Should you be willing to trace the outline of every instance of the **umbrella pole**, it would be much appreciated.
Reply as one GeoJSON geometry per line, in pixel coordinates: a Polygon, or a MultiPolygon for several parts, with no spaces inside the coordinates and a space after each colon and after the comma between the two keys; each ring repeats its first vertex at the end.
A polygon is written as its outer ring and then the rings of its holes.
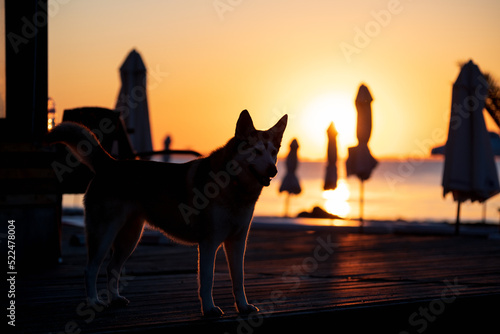
{"type": "Polygon", "coordinates": [[[461,202],[462,201],[458,200],[457,209],[457,214],[455,228],[455,235],[459,235],[459,231],[460,217],[460,210],[461,202]]]}
{"type": "Polygon", "coordinates": [[[361,178],[360,180],[360,195],[359,200],[360,206],[359,210],[360,218],[359,216],[360,226],[360,230],[362,233],[363,229],[363,225],[364,221],[363,219],[363,215],[364,207],[363,209],[364,203],[364,182],[361,178]]]}
{"type": "Polygon", "coordinates": [[[487,209],[486,205],[487,201],[486,200],[483,202],[482,219],[482,223],[485,224],[486,222],[486,217],[487,209]]]}
{"type": "Polygon", "coordinates": [[[287,193],[287,195],[285,201],[285,212],[284,217],[288,218],[289,203],[290,199],[290,193],[287,193]]]}

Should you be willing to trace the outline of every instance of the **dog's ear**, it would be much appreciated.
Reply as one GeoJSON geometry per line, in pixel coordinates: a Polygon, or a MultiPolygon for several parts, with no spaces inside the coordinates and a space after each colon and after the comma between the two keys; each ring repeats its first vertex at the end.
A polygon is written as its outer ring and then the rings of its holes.
{"type": "Polygon", "coordinates": [[[247,110],[243,110],[240,114],[239,118],[237,122],[235,133],[235,137],[246,140],[250,135],[251,133],[256,131],[253,122],[249,113],[247,110]]]}
{"type": "Polygon", "coordinates": [[[271,135],[273,139],[273,144],[278,148],[280,147],[283,134],[287,125],[287,121],[288,117],[286,114],[272,127],[268,131],[271,135]]]}

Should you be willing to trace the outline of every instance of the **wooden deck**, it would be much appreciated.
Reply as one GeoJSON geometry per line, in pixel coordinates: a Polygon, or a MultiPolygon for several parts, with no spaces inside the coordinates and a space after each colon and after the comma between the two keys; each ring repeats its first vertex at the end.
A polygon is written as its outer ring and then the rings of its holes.
{"type": "MultiPolygon", "coordinates": [[[[170,244],[151,245],[144,240],[127,263],[122,292],[131,302],[129,306],[96,311],[84,303],[83,271],[86,258],[85,246],[70,246],[71,235],[82,235],[82,229],[63,226],[63,263],[53,270],[41,273],[18,276],[16,292],[17,317],[16,332],[37,333],[160,332],[169,333],[190,330],[218,333],[243,333],[320,331],[351,332],[375,330],[386,333],[450,332],[454,330],[462,330],[467,326],[476,330],[494,325],[497,329],[500,309],[500,241],[469,237],[341,233],[334,229],[313,232],[255,229],[251,231],[246,255],[246,287],[248,299],[260,308],[262,312],[242,318],[238,316],[234,309],[229,276],[222,249],[217,256],[214,292],[214,300],[225,312],[223,319],[205,319],[201,315],[197,292],[197,248],[170,244]]],[[[104,287],[104,276],[99,286],[104,287]]]]}

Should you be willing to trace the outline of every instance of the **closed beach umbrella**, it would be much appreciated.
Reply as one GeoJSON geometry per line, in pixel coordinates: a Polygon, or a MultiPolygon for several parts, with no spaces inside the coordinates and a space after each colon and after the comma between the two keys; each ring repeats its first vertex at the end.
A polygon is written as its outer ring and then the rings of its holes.
{"type": "Polygon", "coordinates": [[[356,175],[360,180],[360,221],[363,222],[364,187],[363,182],[369,178],[373,170],[376,166],[378,162],[371,154],[368,146],[368,142],[371,134],[372,124],[372,120],[371,103],[373,99],[367,87],[362,84],[359,88],[355,103],[357,111],[357,128],[356,130],[358,142],[357,146],[348,148],[348,158],[346,161],[346,172],[347,176],[356,175]]]}
{"type": "Polygon", "coordinates": [[[359,88],[355,103],[357,111],[357,125],[356,134],[357,132],[358,146],[348,148],[349,154],[346,163],[346,168],[347,176],[354,175],[358,177],[362,181],[367,180],[370,176],[378,161],[372,156],[368,147],[368,142],[371,135],[372,123],[371,103],[373,99],[367,87],[362,84],[359,88]]]}
{"type": "Polygon", "coordinates": [[[297,152],[299,147],[297,140],[294,138],[290,144],[290,150],[286,160],[286,173],[279,190],[281,194],[281,192],[287,192],[288,194],[286,199],[285,208],[285,217],[288,216],[289,199],[291,194],[301,194],[301,187],[298,179],[296,175],[296,170],[298,166],[298,156],[297,152]]]}
{"type": "Polygon", "coordinates": [[[298,157],[297,153],[299,146],[297,140],[294,138],[290,144],[290,150],[286,160],[286,167],[287,171],[280,187],[280,192],[287,192],[290,194],[301,194],[301,188],[298,179],[296,175],[296,171],[298,164],[298,157]]]}
{"type": "Polygon", "coordinates": [[[133,49],[129,54],[120,68],[120,74],[122,83],[115,109],[120,112],[125,122],[133,148],[137,152],[143,152],[152,151],[152,145],[149,116],[146,86],[146,68],[139,53],[133,49]]]}
{"type": "Polygon", "coordinates": [[[325,179],[324,184],[324,190],[332,190],[336,189],[338,177],[337,172],[337,142],[336,138],[338,133],[337,132],[333,122],[332,121],[327,130],[328,141],[327,156],[327,163],[325,179]]]}
{"type": "Polygon", "coordinates": [[[444,196],[450,191],[453,195],[454,200],[458,202],[455,232],[459,234],[460,212],[460,203],[469,200],[483,202],[500,192],[500,187],[493,153],[489,136],[485,124],[483,113],[488,86],[478,66],[470,61],[463,66],[457,79],[453,86],[452,97],[452,104],[449,127],[448,137],[445,148],[445,159],[442,183],[444,196]]]}
{"type": "Polygon", "coordinates": [[[359,88],[355,103],[357,111],[357,127],[356,131],[357,135],[358,143],[361,144],[367,145],[371,135],[372,126],[372,122],[371,103],[373,99],[367,87],[363,83],[359,88]]]}

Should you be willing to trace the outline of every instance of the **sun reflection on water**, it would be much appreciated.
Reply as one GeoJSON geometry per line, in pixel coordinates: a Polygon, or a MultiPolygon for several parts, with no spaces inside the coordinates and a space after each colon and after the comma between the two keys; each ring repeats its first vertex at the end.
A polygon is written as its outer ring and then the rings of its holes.
{"type": "Polygon", "coordinates": [[[332,214],[337,215],[341,217],[346,217],[350,213],[351,209],[350,205],[348,201],[350,194],[349,188],[347,183],[345,179],[339,179],[337,183],[337,188],[334,190],[327,190],[323,192],[322,196],[326,201],[324,205],[326,211],[332,214]]]}

